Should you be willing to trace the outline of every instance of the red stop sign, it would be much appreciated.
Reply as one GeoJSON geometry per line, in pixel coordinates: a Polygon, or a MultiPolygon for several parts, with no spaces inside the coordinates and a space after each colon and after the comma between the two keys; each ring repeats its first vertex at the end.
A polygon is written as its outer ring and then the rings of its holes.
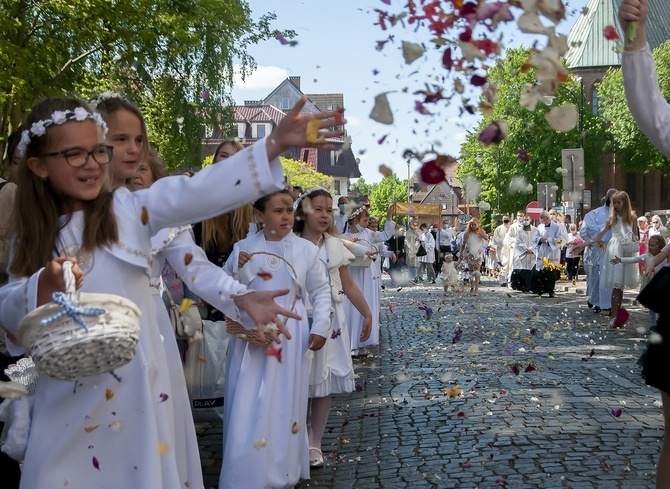
{"type": "Polygon", "coordinates": [[[543,210],[544,210],[540,204],[536,201],[531,201],[527,206],[526,210],[526,214],[532,219],[539,219],[543,210]]]}

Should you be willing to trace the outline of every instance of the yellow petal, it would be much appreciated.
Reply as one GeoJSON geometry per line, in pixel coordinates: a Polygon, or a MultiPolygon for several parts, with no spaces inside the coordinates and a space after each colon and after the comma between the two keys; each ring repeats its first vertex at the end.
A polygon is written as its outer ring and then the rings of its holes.
{"type": "Polygon", "coordinates": [[[196,303],[192,300],[187,298],[185,298],[181,304],[179,312],[184,312],[192,305],[196,303]]]}
{"type": "Polygon", "coordinates": [[[307,123],[306,134],[307,142],[312,143],[316,143],[319,136],[319,131],[321,124],[321,120],[315,119],[307,123]]]}

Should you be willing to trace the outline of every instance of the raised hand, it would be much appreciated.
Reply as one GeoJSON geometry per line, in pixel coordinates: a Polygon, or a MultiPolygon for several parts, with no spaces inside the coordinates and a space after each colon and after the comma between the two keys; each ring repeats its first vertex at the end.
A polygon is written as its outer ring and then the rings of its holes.
{"type": "Polygon", "coordinates": [[[327,130],[330,128],[343,125],[345,121],[342,116],[344,109],[311,113],[300,113],[308,98],[304,95],[287,114],[267,139],[266,146],[269,160],[275,159],[291,147],[314,147],[326,150],[335,150],[335,145],[326,142],[326,139],[343,135],[344,131],[340,129],[336,130],[327,130]],[[310,142],[308,135],[308,123],[320,120],[318,136],[315,142],[310,142]]]}

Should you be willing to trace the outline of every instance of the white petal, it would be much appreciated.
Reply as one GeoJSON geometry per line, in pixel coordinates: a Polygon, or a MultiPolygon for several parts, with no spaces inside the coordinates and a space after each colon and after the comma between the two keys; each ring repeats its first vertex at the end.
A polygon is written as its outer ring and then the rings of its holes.
{"type": "Polygon", "coordinates": [[[567,104],[563,106],[552,108],[545,116],[545,118],[553,129],[563,132],[567,132],[573,129],[578,124],[579,114],[574,104],[567,104]]]}
{"type": "Polygon", "coordinates": [[[420,44],[403,41],[402,46],[403,55],[406,63],[409,64],[413,63],[415,60],[423,56],[424,52],[423,48],[420,44]]]}
{"type": "Polygon", "coordinates": [[[380,93],[375,98],[375,105],[370,115],[370,118],[380,123],[389,125],[393,123],[393,115],[387,98],[386,93],[380,93]]]}

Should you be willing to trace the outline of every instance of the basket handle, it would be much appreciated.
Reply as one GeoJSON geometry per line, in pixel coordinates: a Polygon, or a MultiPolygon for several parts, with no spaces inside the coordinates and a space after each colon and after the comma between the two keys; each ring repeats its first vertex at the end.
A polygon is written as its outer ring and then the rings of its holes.
{"type": "Polygon", "coordinates": [[[76,291],[76,281],[74,275],[72,271],[73,263],[68,260],[63,262],[63,273],[65,284],[65,292],[70,298],[74,298],[76,291]]]}

